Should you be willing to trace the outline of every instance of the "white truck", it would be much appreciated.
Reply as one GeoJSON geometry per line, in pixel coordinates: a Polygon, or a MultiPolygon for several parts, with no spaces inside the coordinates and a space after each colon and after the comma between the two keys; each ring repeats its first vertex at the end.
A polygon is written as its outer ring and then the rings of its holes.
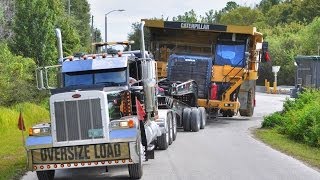
{"type": "Polygon", "coordinates": [[[49,89],[51,94],[50,101],[50,123],[39,124],[29,128],[29,135],[26,140],[26,145],[29,169],[36,172],[39,180],[49,180],[54,179],[55,170],[60,169],[123,165],[128,165],[129,177],[133,179],[138,179],[142,177],[142,161],[154,158],[154,148],[165,150],[175,140],[177,132],[176,125],[176,114],[171,108],[158,109],[156,93],[157,89],[156,74],[156,65],[154,59],[145,58],[143,30],[142,22],[142,58],[135,58],[131,56],[127,56],[100,54],[93,54],[84,56],[78,59],[71,57],[63,58],[61,33],[59,29],[55,29],[58,41],[59,64],[55,66],[41,67],[36,70],[38,89],[49,89]],[[51,87],[50,73],[51,69],[57,69],[57,87],[51,87]],[[135,84],[128,84],[131,77],[137,80],[135,84]]]}

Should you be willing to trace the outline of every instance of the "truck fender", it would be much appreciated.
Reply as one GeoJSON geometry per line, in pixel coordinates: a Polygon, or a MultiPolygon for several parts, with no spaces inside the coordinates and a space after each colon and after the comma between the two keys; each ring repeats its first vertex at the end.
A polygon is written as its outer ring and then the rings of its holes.
{"type": "MultiPolygon", "coordinates": [[[[169,109],[162,109],[158,110],[158,112],[159,119],[156,120],[156,121],[159,126],[161,132],[160,137],[162,133],[166,133],[166,128],[165,128],[167,125],[167,115],[168,113],[172,113],[173,112],[169,109]]],[[[172,115],[174,115],[173,113],[172,115]]]]}

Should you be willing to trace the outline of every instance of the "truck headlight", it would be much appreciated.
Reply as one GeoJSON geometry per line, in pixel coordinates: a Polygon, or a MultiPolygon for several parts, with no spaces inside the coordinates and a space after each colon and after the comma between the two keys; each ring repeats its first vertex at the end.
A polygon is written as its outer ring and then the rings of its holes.
{"type": "Polygon", "coordinates": [[[114,120],[110,122],[111,129],[115,129],[130,128],[136,127],[136,123],[134,119],[130,118],[126,119],[114,120]]]}
{"type": "Polygon", "coordinates": [[[51,135],[51,124],[47,123],[43,123],[45,124],[38,124],[34,126],[31,128],[29,128],[29,136],[44,136],[51,135]]]}

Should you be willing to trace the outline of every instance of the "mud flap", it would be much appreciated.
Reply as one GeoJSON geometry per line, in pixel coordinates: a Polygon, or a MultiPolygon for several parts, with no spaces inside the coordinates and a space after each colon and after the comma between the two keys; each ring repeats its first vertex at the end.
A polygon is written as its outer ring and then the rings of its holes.
{"type": "MultiPolygon", "coordinates": [[[[140,123],[141,138],[141,142],[144,147],[144,152],[147,156],[148,151],[147,150],[148,147],[147,142],[146,134],[145,132],[144,121],[139,120],[141,121],[139,121],[140,123]]],[[[147,157],[146,155],[145,160],[148,161],[148,156],[147,157]]]]}

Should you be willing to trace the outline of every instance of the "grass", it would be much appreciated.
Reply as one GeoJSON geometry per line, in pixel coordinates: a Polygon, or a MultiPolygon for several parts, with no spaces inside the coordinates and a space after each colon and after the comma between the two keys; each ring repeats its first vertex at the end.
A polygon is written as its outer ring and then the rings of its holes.
{"type": "MultiPolygon", "coordinates": [[[[44,108],[40,106],[34,104],[28,103],[24,103],[18,105],[11,108],[0,107],[0,132],[1,136],[0,147],[0,180],[15,179],[19,179],[22,174],[26,171],[26,153],[22,141],[22,135],[20,131],[17,126],[20,108],[22,111],[26,129],[37,123],[43,122],[47,122],[49,118],[49,112],[44,108]]],[[[25,130],[24,135],[26,137],[28,132],[25,130]]]]}
{"type": "Polygon", "coordinates": [[[308,164],[313,167],[320,169],[320,148],[314,147],[312,147],[306,144],[297,142],[290,139],[286,136],[278,133],[275,129],[259,129],[255,131],[255,136],[260,139],[265,143],[270,145],[271,147],[302,161],[308,164]]]}

